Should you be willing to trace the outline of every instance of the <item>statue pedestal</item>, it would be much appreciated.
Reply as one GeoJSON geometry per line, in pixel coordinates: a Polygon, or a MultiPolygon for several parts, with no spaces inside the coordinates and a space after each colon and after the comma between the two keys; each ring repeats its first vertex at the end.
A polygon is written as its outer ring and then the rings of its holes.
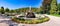
{"type": "Polygon", "coordinates": [[[28,12],[26,16],[28,18],[35,18],[35,16],[33,12],[28,12]]]}

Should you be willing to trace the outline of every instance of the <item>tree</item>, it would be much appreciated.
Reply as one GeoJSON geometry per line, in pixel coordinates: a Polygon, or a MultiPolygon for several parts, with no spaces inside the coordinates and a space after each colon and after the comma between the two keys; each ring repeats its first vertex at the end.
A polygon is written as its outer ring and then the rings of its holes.
{"type": "Polygon", "coordinates": [[[51,14],[56,14],[57,12],[57,0],[52,0],[51,5],[50,15],[51,14]]]}
{"type": "Polygon", "coordinates": [[[44,9],[41,5],[40,9],[39,9],[41,14],[43,14],[44,9]]]}
{"type": "Polygon", "coordinates": [[[60,14],[60,2],[58,5],[57,3],[58,11],[59,16],[60,14]]]}
{"type": "Polygon", "coordinates": [[[10,10],[10,13],[14,13],[14,10],[10,10]]]}
{"type": "Polygon", "coordinates": [[[44,0],[42,5],[43,7],[43,13],[45,14],[49,12],[51,6],[50,5],[52,0],[44,0]]]}
{"type": "Polygon", "coordinates": [[[5,12],[9,12],[10,11],[8,7],[7,9],[6,7],[5,12]]]}
{"type": "Polygon", "coordinates": [[[4,14],[5,10],[4,12],[4,7],[1,7],[1,13],[4,14]]]}

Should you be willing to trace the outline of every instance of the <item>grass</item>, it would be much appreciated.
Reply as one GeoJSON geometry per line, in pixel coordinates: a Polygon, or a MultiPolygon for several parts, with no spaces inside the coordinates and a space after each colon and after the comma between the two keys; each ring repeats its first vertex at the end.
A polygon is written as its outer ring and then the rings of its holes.
{"type": "Polygon", "coordinates": [[[54,16],[60,17],[60,15],[58,14],[50,14],[54,16]]]}

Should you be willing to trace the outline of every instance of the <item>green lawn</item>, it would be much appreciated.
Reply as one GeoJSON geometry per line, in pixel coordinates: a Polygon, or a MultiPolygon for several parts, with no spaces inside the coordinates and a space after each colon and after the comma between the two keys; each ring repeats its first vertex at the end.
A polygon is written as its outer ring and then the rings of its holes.
{"type": "Polygon", "coordinates": [[[56,14],[50,14],[54,16],[60,17],[60,15],[56,14]]]}

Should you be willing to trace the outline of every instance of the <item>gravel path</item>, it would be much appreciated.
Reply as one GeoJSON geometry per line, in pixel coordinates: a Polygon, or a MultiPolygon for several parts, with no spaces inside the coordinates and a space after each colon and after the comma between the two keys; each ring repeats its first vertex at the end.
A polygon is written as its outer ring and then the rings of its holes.
{"type": "Polygon", "coordinates": [[[10,26],[8,24],[4,23],[0,23],[0,26],[10,26]]]}
{"type": "MultiPolygon", "coordinates": [[[[24,24],[24,26],[60,26],[60,17],[50,16],[52,15],[45,15],[47,16],[51,19],[47,22],[39,24],[24,24]]],[[[22,26],[22,24],[18,25],[21,26],[22,26]]]]}
{"type": "Polygon", "coordinates": [[[11,21],[11,18],[8,17],[3,15],[0,15],[0,26],[9,26],[10,25],[17,26],[19,25],[15,22],[11,21]]]}

